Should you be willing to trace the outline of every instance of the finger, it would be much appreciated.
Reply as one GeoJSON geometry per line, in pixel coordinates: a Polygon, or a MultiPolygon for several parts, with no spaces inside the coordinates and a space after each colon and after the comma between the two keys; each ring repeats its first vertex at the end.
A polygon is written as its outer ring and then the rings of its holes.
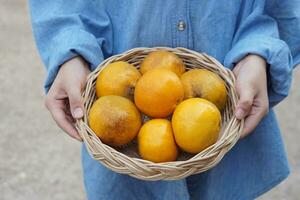
{"type": "Polygon", "coordinates": [[[237,76],[240,70],[241,65],[242,65],[240,61],[233,69],[233,72],[235,76],[237,76]]]}
{"type": "Polygon", "coordinates": [[[52,101],[54,102],[49,102],[48,101],[47,106],[53,118],[57,125],[69,135],[74,138],[78,140],[78,141],[82,141],[82,140],[77,131],[73,125],[73,123],[67,119],[65,112],[64,113],[63,109],[59,103],[55,103],[56,100],[52,101]]]}
{"type": "Polygon", "coordinates": [[[67,120],[73,124],[77,121],[72,117],[72,115],[71,114],[67,114],[65,115],[67,120]]]}
{"type": "Polygon", "coordinates": [[[65,103],[63,109],[64,113],[65,113],[68,120],[72,122],[75,122],[76,121],[73,117],[71,113],[70,108],[69,100],[67,99],[66,98],[65,103]]]}
{"type": "Polygon", "coordinates": [[[265,111],[260,108],[258,111],[257,108],[254,108],[252,112],[249,114],[245,120],[244,127],[243,132],[242,130],[241,137],[239,138],[243,138],[253,131],[257,126],[261,120],[264,116],[265,111]]]}
{"type": "Polygon", "coordinates": [[[253,102],[255,95],[254,91],[249,87],[245,87],[238,86],[237,88],[239,96],[239,99],[236,107],[236,111],[235,114],[238,119],[242,119],[244,118],[250,113],[253,102]]]}
{"type": "Polygon", "coordinates": [[[83,117],[83,100],[81,96],[81,92],[79,87],[74,87],[71,89],[67,91],[69,92],[67,92],[69,100],[71,113],[74,119],[79,119],[83,117]]]}
{"type": "Polygon", "coordinates": [[[82,141],[82,140],[79,134],[71,121],[69,121],[65,115],[62,110],[56,109],[52,111],[52,114],[53,118],[59,127],[62,129],[69,135],[75,139],[79,140],[77,141],[82,141]]]}

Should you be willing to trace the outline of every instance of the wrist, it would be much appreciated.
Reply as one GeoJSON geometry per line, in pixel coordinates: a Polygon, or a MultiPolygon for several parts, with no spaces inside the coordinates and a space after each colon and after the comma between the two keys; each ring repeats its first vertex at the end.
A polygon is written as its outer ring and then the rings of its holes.
{"type": "Polygon", "coordinates": [[[255,64],[260,66],[264,68],[265,69],[267,68],[267,64],[265,58],[262,57],[262,56],[255,54],[249,54],[244,57],[244,58],[246,62],[251,62],[255,63],[255,64]]]}
{"type": "Polygon", "coordinates": [[[72,65],[78,65],[82,66],[86,68],[88,68],[88,64],[85,60],[85,59],[80,56],[76,56],[68,60],[60,66],[62,67],[72,65]]]}
{"type": "Polygon", "coordinates": [[[63,74],[71,74],[78,73],[85,74],[90,72],[89,66],[87,62],[81,57],[79,56],[75,56],[77,57],[74,57],[62,64],[58,72],[58,75],[63,74]]]}

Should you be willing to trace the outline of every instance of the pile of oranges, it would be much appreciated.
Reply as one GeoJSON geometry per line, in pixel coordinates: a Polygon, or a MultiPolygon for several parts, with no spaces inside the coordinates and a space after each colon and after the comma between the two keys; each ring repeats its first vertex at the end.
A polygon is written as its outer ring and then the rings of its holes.
{"type": "Polygon", "coordinates": [[[216,142],[219,136],[221,121],[221,112],[226,103],[227,97],[227,93],[224,81],[217,74],[205,69],[192,69],[187,71],[183,61],[176,55],[168,51],[162,50],[157,50],[147,55],[138,68],[126,62],[120,61],[111,63],[104,68],[99,74],[96,81],[96,94],[98,98],[93,104],[89,113],[89,124],[91,128],[102,141],[110,146],[122,148],[136,138],[138,147],[139,155],[144,159],[156,162],[165,162],[177,160],[179,149],[192,154],[198,153],[216,142]],[[143,123],[142,118],[142,114],[148,116],[149,120],[143,123]]]}

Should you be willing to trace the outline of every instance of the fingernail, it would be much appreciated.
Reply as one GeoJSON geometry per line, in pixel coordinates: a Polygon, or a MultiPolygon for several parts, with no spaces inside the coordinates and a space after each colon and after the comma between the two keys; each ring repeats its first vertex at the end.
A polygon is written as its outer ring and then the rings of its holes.
{"type": "Polygon", "coordinates": [[[76,108],[73,112],[74,118],[81,118],[83,116],[83,112],[81,108],[76,108]]]}
{"type": "Polygon", "coordinates": [[[243,119],[244,117],[244,113],[243,109],[240,108],[239,107],[235,113],[236,117],[239,119],[243,119]]]}

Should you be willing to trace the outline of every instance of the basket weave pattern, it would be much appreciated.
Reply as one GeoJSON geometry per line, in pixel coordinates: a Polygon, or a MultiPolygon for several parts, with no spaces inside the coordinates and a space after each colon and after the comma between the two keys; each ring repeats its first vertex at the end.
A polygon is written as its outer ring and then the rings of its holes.
{"type": "Polygon", "coordinates": [[[108,168],[116,172],[129,175],[144,180],[176,180],[184,178],[193,174],[200,173],[208,170],[218,164],[223,157],[235,144],[238,140],[243,126],[243,121],[237,120],[234,115],[234,111],[237,101],[237,96],[234,87],[235,78],[232,72],[224,67],[215,59],[205,54],[182,48],[174,48],[158,47],[156,48],[136,48],[115,56],[110,57],[104,61],[89,75],[83,95],[85,107],[85,111],[84,118],[76,122],[76,126],[80,134],[83,139],[90,154],[93,158],[99,161],[108,168]],[[88,124],[88,113],[93,103],[96,99],[95,88],[95,83],[98,75],[109,63],[117,61],[125,61],[130,63],[138,68],[141,61],[151,52],[160,49],[167,50],[179,56],[185,64],[187,70],[195,68],[202,68],[210,70],[217,74],[225,81],[228,95],[227,103],[225,108],[222,113],[222,127],[218,141],[214,144],[196,155],[191,155],[172,162],[156,163],[139,158],[137,151],[135,142],[131,145],[134,148],[128,147],[121,149],[116,149],[103,143],[90,128],[88,124]]]}

